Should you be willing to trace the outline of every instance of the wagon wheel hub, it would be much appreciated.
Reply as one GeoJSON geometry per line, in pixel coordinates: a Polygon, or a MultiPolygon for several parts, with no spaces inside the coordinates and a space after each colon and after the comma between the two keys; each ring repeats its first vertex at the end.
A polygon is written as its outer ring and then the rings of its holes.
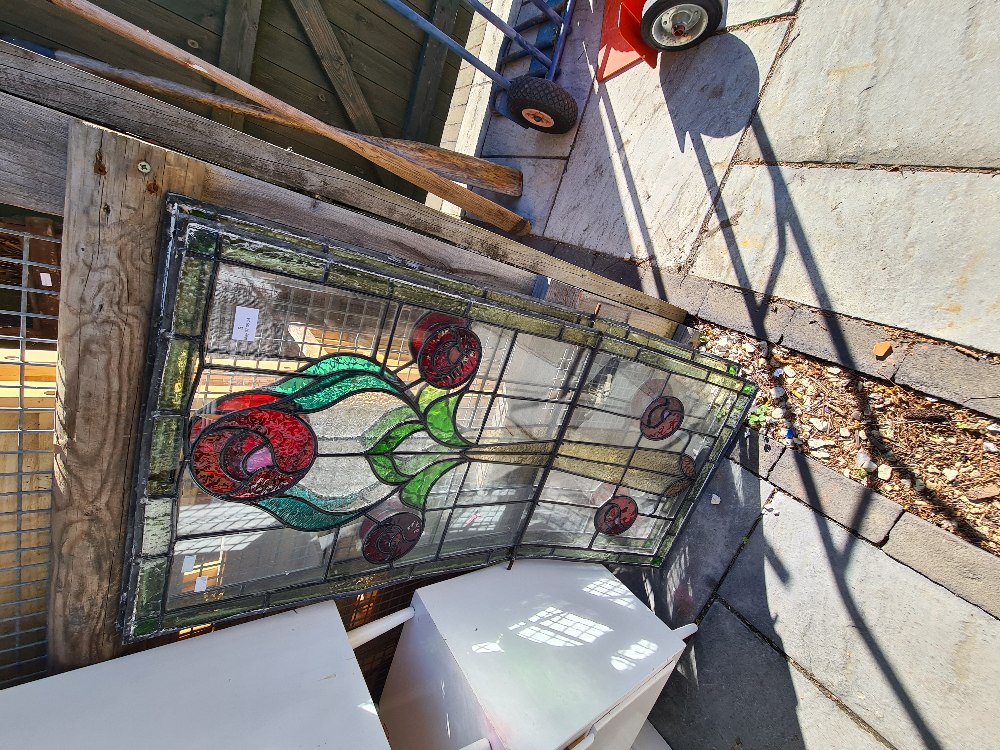
{"type": "Polygon", "coordinates": [[[546,113],[540,110],[533,108],[526,108],[521,110],[521,115],[527,120],[540,127],[547,128],[551,128],[555,123],[554,119],[546,113]]]}

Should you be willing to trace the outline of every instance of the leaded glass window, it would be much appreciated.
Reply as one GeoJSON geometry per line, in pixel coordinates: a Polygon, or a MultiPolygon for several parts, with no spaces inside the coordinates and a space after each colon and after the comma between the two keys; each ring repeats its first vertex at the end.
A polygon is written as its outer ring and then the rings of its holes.
{"type": "Polygon", "coordinates": [[[754,386],[737,376],[735,366],[618,323],[412,267],[375,253],[316,237],[294,235],[252,219],[172,196],[150,352],[150,379],[133,516],[124,632],[127,640],[300,601],[356,592],[409,578],[522,557],[552,557],[657,566],[754,397],[754,386]]]}

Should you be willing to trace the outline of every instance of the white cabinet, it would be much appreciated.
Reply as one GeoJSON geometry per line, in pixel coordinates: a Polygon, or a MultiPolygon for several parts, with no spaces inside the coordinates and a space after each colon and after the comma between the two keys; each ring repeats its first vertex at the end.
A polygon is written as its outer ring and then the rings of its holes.
{"type": "Polygon", "coordinates": [[[567,747],[591,750],[628,750],[684,647],[684,642],[600,565],[552,561],[516,561],[510,571],[502,564],[417,590],[413,600],[415,615],[404,627],[380,703],[380,713],[393,750],[458,750],[480,739],[489,739],[493,750],[562,750],[567,747]]]}
{"type": "Polygon", "coordinates": [[[187,640],[0,691],[0,747],[88,750],[132,748],[147,750],[249,750],[311,748],[363,750],[390,750],[334,602],[328,602],[273,616],[187,640]]]}

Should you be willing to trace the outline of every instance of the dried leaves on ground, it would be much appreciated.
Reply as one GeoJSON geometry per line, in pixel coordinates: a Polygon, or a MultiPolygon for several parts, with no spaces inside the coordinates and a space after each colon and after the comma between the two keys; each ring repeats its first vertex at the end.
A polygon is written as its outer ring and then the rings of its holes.
{"type": "Polygon", "coordinates": [[[805,453],[837,471],[885,495],[913,513],[1000,557],[1000,424],[988,417],[893,384],[826,363],[727,329],[701,323],[698,327],[701,348],[740,363],[746,375],[760,385],[761,393],[749,419],[751,428],[759,429],[771,439],[805,453]]]}

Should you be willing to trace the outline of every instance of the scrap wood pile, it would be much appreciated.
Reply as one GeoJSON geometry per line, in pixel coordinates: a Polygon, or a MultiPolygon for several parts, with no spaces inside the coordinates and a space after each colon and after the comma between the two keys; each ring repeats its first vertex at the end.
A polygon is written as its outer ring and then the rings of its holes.
{"type": "Polygon", "coordinates": [[[762,392],[748,422],[775,443],[792,447],[897,502],[907,510],[1000,557],[1000,422],[985,416],[893,384],[802,355],[737,332],[707,324],[698,325],[702,349],[740,363],[746,376],[758,383],[762,392]]]}

